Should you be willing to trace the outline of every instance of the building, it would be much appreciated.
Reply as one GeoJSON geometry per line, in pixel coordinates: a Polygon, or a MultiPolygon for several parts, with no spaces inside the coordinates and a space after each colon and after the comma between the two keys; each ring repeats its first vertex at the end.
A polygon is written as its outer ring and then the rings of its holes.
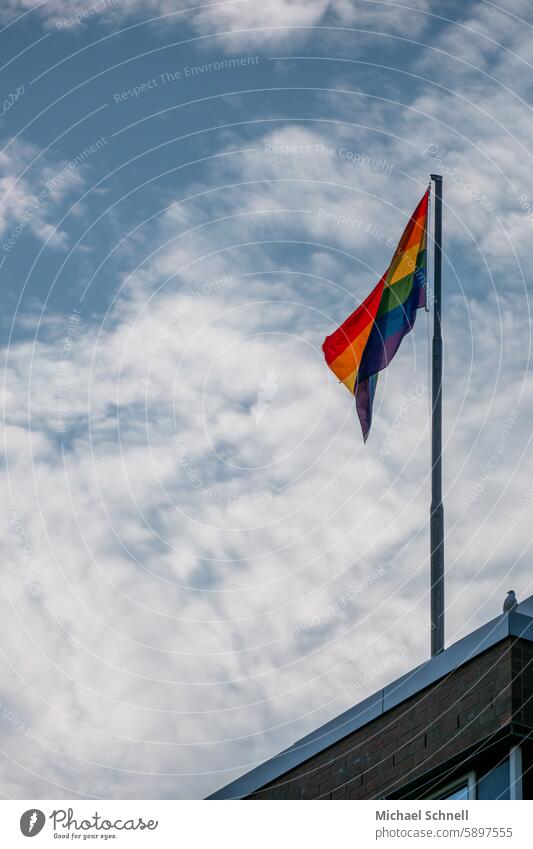
{"type": "Polygon", "coordinates": [[[533,595],[508,614],[501,615],[289,747],[276,756],[214,793],[210,799],[522,799],[533,799],[533,595]]]}

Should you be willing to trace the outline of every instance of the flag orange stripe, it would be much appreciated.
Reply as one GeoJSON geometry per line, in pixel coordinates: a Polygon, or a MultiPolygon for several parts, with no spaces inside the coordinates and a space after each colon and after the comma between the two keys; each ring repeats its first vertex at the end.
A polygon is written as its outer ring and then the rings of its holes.
{"type": "Polygon", "coordinates": [[[373,325],[373,321],[369,320],[368,324],[359,335],[329,366],[339,379],[344,382],[346,377],[357,371],[361,358],[362,353],[366,344],[373,325]]]}
{"type": "Polygon", "coordinates": [[[369,333],[377,313],[385,281],[383,277],[361,305],[355,310],[335,332],[326,338],[322,346],[327,364],[331,367],[332,363],[369,327],[369,333]]]}
{"type": "Polygon", "coordinates": [[[402,236],[396,250],[396,255],[408,249],[414,244],[421,241],[425,238],[425,230],[428,206],[429,194],[426,193],[415,211],[402,236]]]}

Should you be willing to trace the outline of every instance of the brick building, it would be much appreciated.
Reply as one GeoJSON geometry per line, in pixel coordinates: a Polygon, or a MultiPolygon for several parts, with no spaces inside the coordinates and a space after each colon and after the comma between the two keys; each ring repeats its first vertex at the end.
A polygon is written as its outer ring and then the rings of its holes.
{"type": "Polygon", "coordinates": [[[533,599],[532,595],[512,613],[501,615],[302,739],[278,755],[213,794],[210,799],[426,799],[533,799],[533,599]]]}

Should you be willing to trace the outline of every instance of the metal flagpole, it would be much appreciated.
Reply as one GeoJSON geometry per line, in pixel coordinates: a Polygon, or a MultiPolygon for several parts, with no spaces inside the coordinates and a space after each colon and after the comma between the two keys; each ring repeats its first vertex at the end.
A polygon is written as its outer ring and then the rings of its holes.
{"type": "Polygon", "coordinates": [[[442,175],[432,174],[431,178],[435,185],[434,242],[434,272],[433,293],[434,297],[432,355],[432,418],[431,423],[432,449],[431,502],[430,513],[430,553],[431,607],[431,655],[435,656],[444,649],[444,514],[442,500],[442,350],[441,305],[442,237],[442,175]]]}

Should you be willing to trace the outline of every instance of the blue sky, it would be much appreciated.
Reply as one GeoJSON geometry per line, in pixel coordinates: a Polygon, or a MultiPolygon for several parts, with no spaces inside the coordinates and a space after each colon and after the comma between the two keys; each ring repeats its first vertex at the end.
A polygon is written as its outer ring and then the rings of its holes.
{"type": "Polygon", "coordinates": [[[366,296],[384,270],[432,171],[443,173],[445,198],[445,482],[448,644],[498,613],[510,586],[521,599],[531,593],[530,546],[530,274],[533,238],[531,11],[529,2],[375,2],[368,0],[242,0],[190,6],[165,0],[110,2],[7,0],[0,11],[3,104],[0,108],[0,278],[4,291],[2,318],[4,456],[1,701],[2,793],[14,798],[201,798],[428,657],[428,319],[424,312],[379,384],[372,435],[364,447],[350,397],[325,368],[321,341],[366,296]]]}

